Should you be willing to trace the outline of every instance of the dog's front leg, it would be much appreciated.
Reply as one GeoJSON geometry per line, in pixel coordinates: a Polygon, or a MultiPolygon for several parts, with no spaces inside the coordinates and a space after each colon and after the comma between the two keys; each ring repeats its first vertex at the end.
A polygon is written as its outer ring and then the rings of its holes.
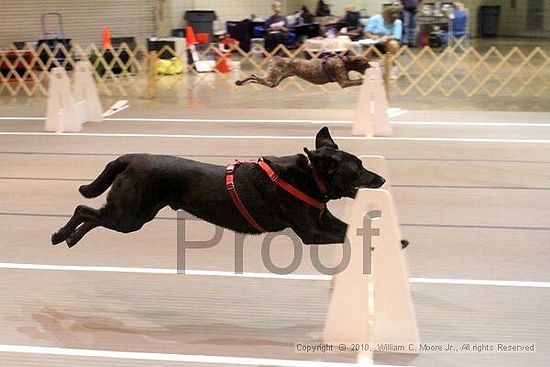
{"type": "Polygon", "coordinates": [[[355,86],[359,86],[363,83],[363,79],[362,78],[358,79],[351,79],[347,78],[345,79],[341,79],[337,80],[337,81],[341,88],[345,88],[355,86]]]}
{"type": "Polygon", "coordinates": [[[304,226],[303,222],[298,225],[293,225],[292,228],[298,235],[304,244],[312,245],[313,244],[329,244],[344,243],[347,229],[347,224],[335,217],[327,210],[325,211],[318,220],[310,222],[306,221],[307,227],[304,226]]]}

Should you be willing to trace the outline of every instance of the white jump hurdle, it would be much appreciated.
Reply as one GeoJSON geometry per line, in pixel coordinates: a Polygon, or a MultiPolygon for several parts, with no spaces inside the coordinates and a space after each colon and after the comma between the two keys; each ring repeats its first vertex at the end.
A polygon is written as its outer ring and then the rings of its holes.
{"type": "Polygon", "coordinates": [[[391,183],[384,158],[380,156],[363,156],[362,160],[368,169],[386,178],[385,189],[360,189],[354,201],[350,205],[348,219],[348,237],[351,247],[350,263],[345,270],[335,276],[332,295],[324,330],[324,341],[331,343],[368,343],[372,344],[385,343],[396,345],[418,345],[420,341],[417,323],[410,291],[408,269],[400,243],[401,237],[398,221],[391,192],[391,183]],[[370,257],[363,251],[369,251],[368,246],[364,246],[362,231],[368,230],[363,226],[366,213],[377,210],[382,215],[372,221],[372,228],[379,231],[378,236],[368,236],[374,249],[371,254],[371,274],[364,274],[364,261],[370,257]]]}
{"type": "Polygon", "coordinates": [[[65,69],[61,67],[52,68],[50,75],[45,128],[46,131],[63,132],[77,132],[82,129],[82,125],[86,122],[99,122],[103,121],[102,108],[95,82],[92,76],[91,66],[89,62],[85,61],[79,61],[76,65],[74,88],[72,88],[70,80],[65,69]]]}
{"type": "Polygon", "coordinates": [[[388,109],[388,105],[382,75],[382,71],[380,65],[376,62],[371,62],[371,67],[365,71],[361,88],[355,117],[352,129],[352,134],[370,137],[375,136],[388,136],[392,134],[392,127],[389,122],[388,109]]]}

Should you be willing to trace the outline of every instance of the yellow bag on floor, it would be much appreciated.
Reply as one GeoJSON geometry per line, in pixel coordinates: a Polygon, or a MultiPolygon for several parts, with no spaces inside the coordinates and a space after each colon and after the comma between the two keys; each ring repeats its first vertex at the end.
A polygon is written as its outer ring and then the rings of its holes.
{"type": "Polygon", "coordinates": [[[157,65],[157,73],[164,75],[172,75],[179,74],[183,72],[183,63],[179,57],[174,57],[169,60],[163,59],[159,59],[157,65]]]}

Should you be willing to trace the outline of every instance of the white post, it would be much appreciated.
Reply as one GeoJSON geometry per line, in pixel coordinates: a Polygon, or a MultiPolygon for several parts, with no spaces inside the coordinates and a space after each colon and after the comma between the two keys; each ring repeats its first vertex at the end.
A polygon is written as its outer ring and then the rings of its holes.
{"type": "Polygon", "coordinates": [[[67,73],[63,67],[56,67],[51,70],[50,74],[47,105],[45,129],[48,131],[60,132],[67,131],[76,132],[81,130],[82,126],[82,122],[77,112],[75,104],[75,100],[67,73]]]}
{"type": "Polygon", "coordinates": [[[74,91],[75,99],[78,103],[85,101],[84,105],[86,118],[85,116],[84,122],[99,122],[103,121],[102,115],[103,111],[100,100],[95,81],[92,75],[92,67],[88,61],[79,61],[76,65],[76,72],[74,84],[74,91]]]}
{"type": "Polygon", "coordinates": [[[389,122],[388,111],[388,107],[382,75],[382,71],[380,65],[376,62],[371,62],[371,67],[366,70],[361,87],[355,118],[352,128],[353,135],[360,135],[369,137],[376,136],[388,136],[392,134],[392,128],[389,122]]]}
{"type": "Polygon", "coordinates": [[[347,239],[351,248],[351,254],[349,263],[345,269],[334,277],[331,301],[329,306],[327,319],[324,329],[324,341],[331,343],[338,343],[367,342],[371,340],[372,326],[370,325],[372,320],[372,299],[369,295],[370,280],[371,274],[363,272],[364,258],[370,256],[366,251],[371,252],[368,248],[364,249],[363,237],[357,234],[359,229],[363,227],[363,218],[367,210],[364,190],[360,190],[351,206],[347,232],[347,239]]]}
{"type": "Polygon", "coordinates": [[[417,346],[420,340],[409,286],[408,271],[400,243],[401,237],[392,197],[388,191],[380,189],[361,189],[353,202],[349,219],[347,237],[352,250],[349,265],[340,273],[335,276],[331,300],[324,330],[324,340],[331,343],[390,343],[407,346],[410,342],[417,346]],[[372,275],[368,274],[369,262],[372,275]],[[367,252],[374,248],[370,256],[367,252]]]}
{"type": "Polygon", "coordinates": [[[401,235],[393,199],[391,194],[385,190],[375,189],[366,189],[366,193],[376,209],[380,211],[382,217],[374,222],[378,224],[379,236],[373,238],[374,251],[372,257],[372,278],[374,285],[374,305],[375,315],[374,319],[373,342],[378,343],[392,343],[402,345],[413,344],[417,346],[420,341],[419,332],[410,289],[408,269],[404,253],[401,248],[401,235]]]}

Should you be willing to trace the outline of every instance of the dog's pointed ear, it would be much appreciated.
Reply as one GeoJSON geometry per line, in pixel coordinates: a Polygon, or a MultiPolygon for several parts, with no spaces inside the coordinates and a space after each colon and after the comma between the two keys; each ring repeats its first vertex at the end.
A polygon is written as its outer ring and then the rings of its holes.
{"type": "Polygon", "coordinates": [[[330,147],[336,149],[338,149],[338,145],[334,142],[327,127],[322,127],[324,128],[320,129],[316,136],[316,149],[319,149],[323,147],[330,147]]]}
{"type": "Polygon", "coordinates": [[[322,154],[320,151],[316,150],[309,150],[308,148],[304,147],[303,150],[306,154],[311,164],[318,164],[318,163],[322,158],[322,154]]]}
{"type": "Polygon", "coordinates": [[[314,160],[313,159],[313,154],[314,156],[313,152],[311,152],[308,148],[304,147],[303,146],[303,150],[306,154],[310,161],[314,160]]]}

